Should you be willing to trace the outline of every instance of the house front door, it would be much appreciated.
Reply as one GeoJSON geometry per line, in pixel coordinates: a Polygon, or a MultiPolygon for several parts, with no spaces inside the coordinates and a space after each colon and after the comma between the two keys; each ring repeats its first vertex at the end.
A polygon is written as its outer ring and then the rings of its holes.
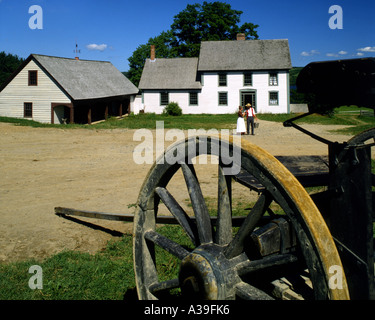
{"type": "Polygon", "coordinates": [[[244,107],[249,103],[254,107],[255,111],[256,112],[257,112],[256,99],[256,92],[254,91],[241,91],[241,105],[244,107]]]}

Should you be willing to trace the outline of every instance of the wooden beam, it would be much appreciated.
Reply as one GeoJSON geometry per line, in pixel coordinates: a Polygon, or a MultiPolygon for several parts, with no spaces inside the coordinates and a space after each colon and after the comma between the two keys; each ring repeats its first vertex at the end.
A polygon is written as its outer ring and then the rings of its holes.
{"type": "Polygon", "coordinates": [[[105,120],[109,119],[108,118],[108,108],[109,110],[108,103],[105,107],[105,120]]]}
{"type": "MultiPolygon", "coordinates": [[[[120,221],[133,222],[134,218],[134,214],[109,213],[89,211],[80,210],[68,208],[60,207],[55,207],[54,210],[56,215],[61,216],[80,216],[82,217],[99,219],[120,221]]],[[[158,215],[156,218],[156,222],[162,224],[178,224],[177,220],[172,216],[164,216],[158,215]]],[[[244,216],[232,216],[232,224],[237,227],[242,225],[243,222],[246,217],[244,216]]],[[[214,216],[210,216],[211,222],[215,227],[217,218],[214,216]]],[[[190,218],[194,223],[196,218],[192,216],[190,218]]]]}
{"type": "Polygon", "coordinates": [[[71,104],[71,107],[69,108],[70,110],[70,124],[74,124],[74,104],[71,104]]]}
{"type": "Polygon", "coordinates": [[[133,214],[124,214],[106,213],[100,212],[86,211],[67,208],[59,207],[55,207],[55,214],[60,216],[69,215],[74,216],[78,216],[90,218],[103,219],[107,220],[124,221],[133,222],[134,216],[133,214]]]}
{"type": "Polygon", "coordinates": [[[91,107],[89,107],[88,112],[87,119],[88,117],[88,124],[91,124],[91,115],[92,111],[91,107]]]}
{"type": "Polygon", "coordinates": [[[119,106],[119,116],[122,117],[123,113],[122,109],[123,103],[122,105],[122,101],[119,106]]]}

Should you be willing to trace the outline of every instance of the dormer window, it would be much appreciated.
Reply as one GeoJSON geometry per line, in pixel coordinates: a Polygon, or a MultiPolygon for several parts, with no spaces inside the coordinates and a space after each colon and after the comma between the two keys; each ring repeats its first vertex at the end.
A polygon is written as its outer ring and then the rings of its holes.
{"type": "Polygon", "coordinates": [[[37,86],[38,84],[38,76],[37,78],[38,72],[36,71],[29,71],[28,74],[28,85],[31,86],[37,86]]]}

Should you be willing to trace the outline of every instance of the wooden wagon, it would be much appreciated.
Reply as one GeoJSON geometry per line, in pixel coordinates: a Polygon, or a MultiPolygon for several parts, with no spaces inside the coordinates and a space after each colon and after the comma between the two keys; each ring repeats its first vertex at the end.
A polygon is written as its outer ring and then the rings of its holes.
{"type": "Polygon", "coordinates": [[[140,191],[135,215],[123,215],[96,213],[56,207],[56,213],[62,215],[77,215],[134,222],[134,265],[138,297],[145,300],[169,297],[220,300],[247,299],[375,299],[374,268],[374,246],[373,225],[374,219],[373,195],[374,177],[371,171],[371,149],[374,145],[375,128],[366,131],[343,143],[332,142],[318,136],[295,124],[296,119],[314,113],[326,112],[343,105],[356,105],[360,107],[375,108],[375,58],[359,59],[311,63],[302,70],[297,80],[298,90],[310,95],[309,113],[288,121],[283,125],[295,128],[328,145],[328,154],[320,157],[313,156],[295,157],[275,157],[257,146],[243,140],[239,149],[231,138],[227,139],[211,136],[195,136],[170,146],[151,168],[140,191]],[[201,144],[205,145],[204,153],[218,158],[217,181],[218,188],[217,209],[213,215],[209,213],[193,163],[201,144]],[[233,216],[233,200],[232,187],[235,180],[257,195],[247,215],[233,216]],[[189,216],[168,188],[176,175],[182,173],[186,185],[194,214],[189,216]],[[159,252],[167,252],[172,255],[171,268],[176,271],[170,279],[159,274],[158,257],[159,252]],[[183,243],[159,231],[158,224],[175,224],[185,237],[183,243]],[[158,214],[162,205],[171,213],[168,217],[158,214]],[[310,196],[306,189],[311,187],[323,187],[310,196]]]}

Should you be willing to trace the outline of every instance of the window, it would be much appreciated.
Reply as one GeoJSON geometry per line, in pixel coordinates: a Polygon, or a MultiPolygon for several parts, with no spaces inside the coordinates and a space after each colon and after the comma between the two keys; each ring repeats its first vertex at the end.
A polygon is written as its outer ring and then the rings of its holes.
{"type": "Polygon", "coordinates": [[[218,98],[219,102],[218,100],[220,106],[227,106],[228,104],[228,93],[226,92],[219,92],[218,98]]]}
{"type": "Polygon", "coordinates": [[[168,92],[161,92],[160,95],[160,105],[163,106],[168,105],[169,103],[169,96],[168,92]]]}
{"type": "Polygon", "coordinates": [[[31,86],[37,86],[38,84],[37,71],[29,71],[28,74],[28,85],[31,86]]]}
{"type": "Polygon", "coordinates": [[[270,73],[269,76],[269,85],[272,86],[277,86],[278,84],[278,78],[277,73],[270,73]]]}
{"type": "Polygon", "coordinates": [[[190,92],[189,95],[189,105],[198,105],[198,93],[196,92],[190,92]]]}
{"type": "Polygon", "coordinates": [[[32,103],[24,103],[24,117],[27,118],[32,118],[32,103]]]}
{"type": "Polygon", "coordinates": [[[277,105],[279,104],[278,97],[278,92],[269,92],[269,105],[277,105]]]}
{"type": "Polygon", "coordinates": [[[221,86],[227,86],[227,74],[223,73],[221,73],[217,76],[219,76],[219,81],[218,85],[221,86]]]}
{"type": "Polygon", "coordinates": [[[245,73],[244,76],[244,81],[243,85],[246,86],[252,86],[252,73],[245,73]]]}

